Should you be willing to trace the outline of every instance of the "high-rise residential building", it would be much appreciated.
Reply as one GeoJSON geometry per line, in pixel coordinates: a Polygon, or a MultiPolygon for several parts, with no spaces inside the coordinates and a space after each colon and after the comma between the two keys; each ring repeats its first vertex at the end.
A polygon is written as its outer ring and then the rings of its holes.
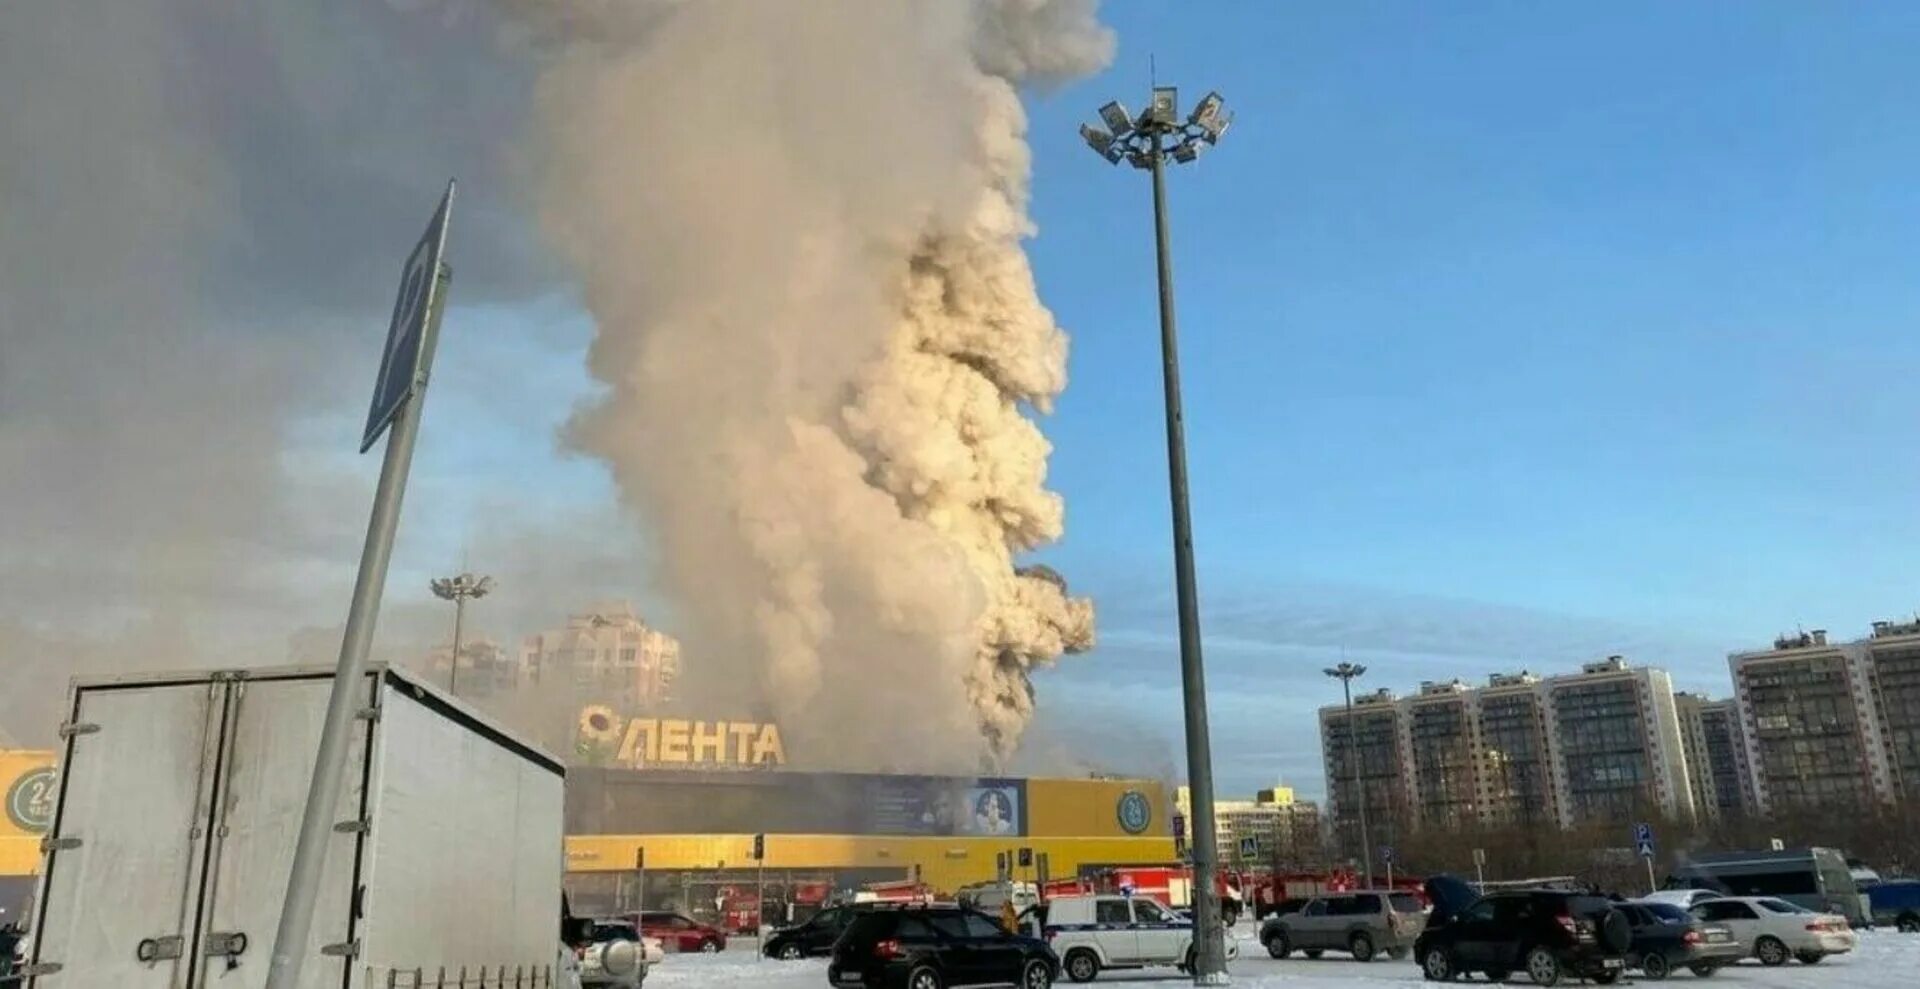
{"type": "Polygon", "coordinates": [[[1406,711],[1388,688],[1353,697],[1351,712],[1344,704],[1324,707],[1319,711],[1331,822],[1335,838],[1348,855],[1358,856],[1360,839],[1360,802],[1364,794],[1366,814],[1377,841],[1403,823],[1408,824],[1406,811],[1414,805],[1406,711]]]}
{"type": "Polygon", "coordinates": [[[1870,673],[1871,695],[1886,763],[1892,775],[1894,793],[1907,802],[1920,802],[1920,617],[1910,622],[1897,623],[1881,621],[1873,623],[1871,636],[1862,643],[1870,673]]]}
{"type": "Polygon", "coordinates": [[[519,684],[522,668],[508,650],[490,639],[481,638],[461,643],[457,678],[452,675],[453,656],[451,644],[437,646],[428,655],[428,665],[435,682],[452,685],[460,696],[473,699],[515,689],[519,684]]]}
{"type": "Polygon", "coordinates": [[[1422,682],[1419,692],[1403,701],[1414,795],[1415,822],[1418,826],[1448,828],[1478,821],[1481,815],[1476,733],[1472,694],[1463,682],[1454,680],[1442,683],[1422,682]]]}
{"type": "Polygon", "coordinates": [[[1688,769],[1688,780],[1694,795],[1696,813],[1705,818],[1715,819],[1740,816],[1753,811],[1752,786],[1737,704],[1732,699],[1714,700],[1701,695],[1678,692],[1674,695],[1688,769]]]}
{"type": "Polygon", "coordinates": [[[1620,820],[1635,815],[1691,816],[1696,806],[1669,676],[1662,670],[1634,667],[1617,655],[1573,673],[1544,679],[1529,673],[1496,674],[1480,689],[1456,681],[1422,684],[1419,693],[1398,701],[1385,689],[1356,699],[1351,729],[1344,706],[1330,705],[1319,711],[1335,831],[1349,846],[1359,832],[1349,751],[1358,752],[1370,820],[1380,840],[1399,827],[1513,826],[1545,821],[1567,826],[1594,820],[1620,820]]]}
{"type": "MultiPolygon", "coordinates": [[[[1849,644],[1829,643],[1824,629],[1777,638],[1771,650],[1736,653],[1729,658],[1751,778],[1755,809],[1764,815],[1789,810],[1868,806],[1893,799],[1894,790],[1889,748],[1880,729],[1874,698],[1871,640],[1849,644]]],[[[1882,652],[1904,669],[1905,645],[1897,642],[1900,636],[1888,635],[1882,652]]]]}
{"type": "Polygon", "coordinates": [[[1584,665],[1579,673],[1552,677],[1543,682],[1560,817],[1564,827],[1587,821],[1624,820],[1655,811],[1670,817],[1692,817],[1694,808],[1670,678],[1664,670],[1630,666],[1620,655],[1584,665]]]}
{"type": "Polygon", "coordinates": [[[521,650],[521,676],[528,682],[569,684],[583,701],[639,710],[669,700],[680,669],[680,646],[675,638],[648,625],[625,602],[613,602],[570,616],[565,627],[526,637],[521,650]]]}
{"type": "MultiPolygon", "coordinates": [[[[1280,785],[1273,788],[1258,790],[1253,800],[1215,800],[1214,807],[1216,845],[1222,862],[1238,867],[1267,866],[1275,864],[1298,866],[1318,861],[1320,853],[1318,808],[1310,802],[1296,800],[1292,787],[1280,785]],[[1250,838],[1253,850],[1248,854],[1246,842],[1250,838]]],[[[1182,785],[1175,790],[1175,809],[1188,821],[1192,820],[1191,795],[1190,789],[1182,785]]]]}
{"type": "Polygon", "coordinates": [[[1490,675],[1487,686],[1473,692],[1478,725],[1479,799],[1483,822],[1491,826],[1530,825],[1540,821],[1559,821],[1544,707],[1537,675],[1525,672],[1490,675]]]}

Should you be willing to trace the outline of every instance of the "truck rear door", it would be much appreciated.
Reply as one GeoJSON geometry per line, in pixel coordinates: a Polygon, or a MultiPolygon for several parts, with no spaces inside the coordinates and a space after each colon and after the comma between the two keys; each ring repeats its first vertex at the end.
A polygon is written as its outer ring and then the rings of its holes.
{"type": "MultiPolygon", "coordinates": [[[[200,947],[203,956],[192,985],[204,989],[260,989],[264,984],[333,679],[330,675],[242,680],[232,684],[225,748],[220,761],[222,778],[212,831],[214,838],[200,947]]],[[[349,748],[347,766],[301,978],[301,987],[342,986],[343,966],[350,966],[350,909],[361,839],[370,719],[356,718],[349,748]]],[[[357,707],[369,710],[374,701],[371,676],[365,680],[357,707]]]]}
{"type": "Polygon", "coordinates": [[[222,684],[202,682],[128,683],[88,687],[76,690],[68,724],[53,826],[49,832],[42,891],[34,918],[28,985],[34,989],[176,989],[186,983],[199,916],[197,906],[205,876],[207,815],[225,723],[225,691],[222,684]]]}

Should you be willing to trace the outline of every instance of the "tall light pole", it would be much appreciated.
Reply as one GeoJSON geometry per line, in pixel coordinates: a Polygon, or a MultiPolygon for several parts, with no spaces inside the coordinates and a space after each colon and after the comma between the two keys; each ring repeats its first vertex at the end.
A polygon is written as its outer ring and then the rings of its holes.
{"type": "Polygon", "coordinates": [[[456,607],[449,678],[449,693],[457,693],[457,672],[460,655],[465,602],[469,599],[483,597],[491,590],[493,582],[491,576],[477,576],[468,571],[454,576],[431,579],[430,589],[437,597],[454,602],[456,607]]]}
{"type": "Polygon", "coordinates": [[[1222,926],[1215,888],[1217,857],[1210,747],[1192,542],[1164,174],[1167,157],[1178,163],[1193,161],[1204,147],[1213,145],[1231,122],[1218,93],[1209,93],[1183,122],[1178,117],[1176,88],[1154,87],[1149,107],[1136,120],[1117,101],[1104,105],[1099,112],[1106,129],[1083,124],[1079,133],[1109,163],[1127,162],[1151,173],[1158,268],[1158,288],[1166,422],[1189,785],[1191,794],[1191,833],[1195,891],[1193,901],[1197,935],[1192,975],[1197,985],[1224,984],[1227,980],[1222,926]]]}
{"type": "Polygon", "coordinates": [[[1355,793],[1358,808],[1366,883],[1370,885],[1372,881],[1370,836],[1367,819],[1366,795],[1361,774],[1350,682],[1366,673],[1366,666],[1342,661],[1338,666],[1324,669],[1323,673],[1341,681],[1345,698],[1346,724],[1348,733],[1347,756],[1350,784],[1355,793]]]}

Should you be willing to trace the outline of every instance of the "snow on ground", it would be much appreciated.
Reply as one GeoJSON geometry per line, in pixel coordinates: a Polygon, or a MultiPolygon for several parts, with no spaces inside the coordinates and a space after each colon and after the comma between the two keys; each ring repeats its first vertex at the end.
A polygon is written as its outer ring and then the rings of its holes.
{"type": "MultiPolygon", "coordinates": [[[[1920,936],[1878,930],[1861,933],[1859,949],[1850,954],[1830,957],[1813,967],[1795,962],[1769,969],[1749,960],[1703,980],[1682,972],[1666,981],[1676,989],[1697,982],[1704,989],[1755,987],[1790,989],[1910,989],[1920,982],[1920,936]]],[[[1241,957],[1230,965],[1234,986],[1298,989],[1357,989],[1428,986],[1411,960],[1395,962],[1384,958],[1364,965],[1332,954],[1316,961],[1297,957],[1282,961],[1270,959],[1255,940],[1252,926],[1243,923],[1235,932],[1241,941],[1241,957]]],[[[827,989],[824,958],[787,962],[756,958],[752,940],[736,939],[727,951],[713,956],[671,954],[648,976],[644,989],[706,989],[710,987],[750,986],[756,989],[827,989]]],[[[1139,989],[1156,984],[1173,989],[1190,983],[1169,968],[1103,974],[1090,989],[1110,984],[1139,989]]],[[[1647,980],[1631,977],[1622,984],[1649,984],[1647,980]]],[[[1508,984],[1517,986],[1530,984],[1521,976],[1508,984]]],[[[1487,985],[1477,980],[1464,985],[1487,985]]],[[[1062,980],[1061,989],[1074,985],[1062,980]]]]}

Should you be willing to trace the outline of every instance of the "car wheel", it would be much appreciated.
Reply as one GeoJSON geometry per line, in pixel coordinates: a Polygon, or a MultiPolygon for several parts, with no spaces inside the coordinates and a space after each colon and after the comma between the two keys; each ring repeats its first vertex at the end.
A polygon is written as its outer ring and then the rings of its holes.
{"type": "Polygon", "coordinates": [[[1819,963],[1825,955],[1821,953],[1809,951],[1797,952],[1794,957],[1803,964],[1811,965],[1819,963]]]}
{"type": "Polygon", "coordinates": [[[1356,932],[1349,938],[1349,951],[1355,960],[1361,962],[1367,962],[1372,960],[1374,953],[1374,945],[1370,936],[1364,932],[1356,932]]]}
{"type": "Polygon", "coordinates": [[[1536,985],[1551,986],[1558,984],[1562,975],[1560,962],[1551,949],[1543,946],[1534,948],[1527,953],[1525,961],[1526,970],[1530,978],[1536,985]]]}
{"type": "Polygon", "coordinates": [[[908,989],[942,989],[942,980],[939,973],[931,967],[923,966],[911,970],[906,983],[908,989]]]}
{"type": "Polygon", "coordinates": [[[706,939],[699,944],[699,952],[709,954],[716,953],[720,950],[718,942],[713,939],[706,939]]]}
{"type": "Polygon", "coordinates": [[[1789,959],[1789,953],[1784,943],[1777,938],[1770,936],[1763,936],[1756,942],[1755,955],[1763,965],[1772,966],[1778,966],[1783,964],[1789,959]]]}
{"type": "Polygon", "coordinates": [[[1429,981],[1438,981],[1442,982],[1453,981],[1458,973],[1450,954],[1442,946],[1429,947],[1421,959],[1421,966],[1424,978],[1429,981]]]}
{"type": "Polygon", "coordinates": [[[1025,966],[1022,973],[1021,985],[1022,989],[1050,989],[1052,982],[1052,977],[1050,966],[1043,960],[1031,960],[1025,966]]]}
{"type": "Polygon", "coordinates": [[[1720,966],[1708,963],[1696,963],[1689,965],[1689,969],[1696,977],[1703,978],[1712,976],[1719,970],[1720,966]]]}
{"type": "Polygon", "coordinates": [[[1302,952],[1307,958],[1316,960],[1323,956],[1323,949],[1306,949],[1302,952]]]}
{"type": "Polygon", "coordinates": [[[1920,914],[1906,913],[1898,917],[1895,925],[1897,930],[1904,933],[1920,933],[1920,914]]]}
{"type": "Polygon", "coordinates": [[[1669,960],[1663,953],[1656,952],[1647,955],[1641,959],[1640,967],[1644,977],[1650,980],[1661,980],[1667,978],[1671,973],[1671,964],[1669,960]]]}
{"type": "Polygon", "coordinates": [[[1065,970],[1070,980],[1077,983],[1085,983],[1094,980],[1098,974],[1100,967],[1099,958],[1090,950],[1082,948],[1070,951],[1064,961],[1065,970]]]}
{"type": "Polygon", "coordinates": [[[785,960],[796,960],[802,957],[802,953],[798,944],[794,943],[787,943],[779,948],[778,953],[779,958],[785,960]]]}
{"type": "Polygon", "coordinates": [[[1283,929],[1275,932],[1266,939],[1265,947],[1272,958],[1279,959],[1284,959],[1290,954],[1292,949],[1289,938],[1283,929]]]}

